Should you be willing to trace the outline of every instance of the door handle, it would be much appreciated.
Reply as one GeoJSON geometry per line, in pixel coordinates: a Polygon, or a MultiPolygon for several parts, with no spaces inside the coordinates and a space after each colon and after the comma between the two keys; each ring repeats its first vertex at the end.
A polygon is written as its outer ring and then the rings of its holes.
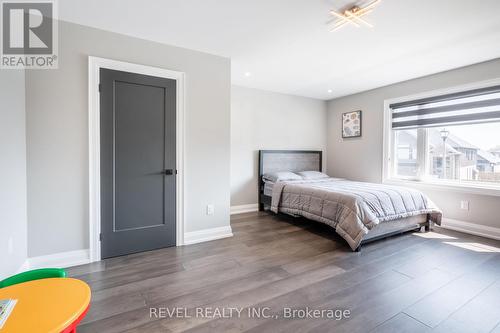
{"type": "Polygon", "coordinates": [[[165,169],[163,172],[164,175],[173,175],[174,171],[173,173],[173,169],[165,169]]]}

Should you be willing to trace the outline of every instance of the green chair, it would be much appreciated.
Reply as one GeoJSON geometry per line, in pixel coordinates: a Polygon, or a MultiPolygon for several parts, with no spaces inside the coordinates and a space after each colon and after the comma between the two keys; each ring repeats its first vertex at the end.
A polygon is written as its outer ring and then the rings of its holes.
{"type": "Polygon", "coordinates": [[[0,288],[2,288],[21,283],[40,279],[51,278],[63,278],[67,276],[65,269],[55,268],[44,268],[40,269],[32,270],[20,273],[0,281],[0,288]]]}

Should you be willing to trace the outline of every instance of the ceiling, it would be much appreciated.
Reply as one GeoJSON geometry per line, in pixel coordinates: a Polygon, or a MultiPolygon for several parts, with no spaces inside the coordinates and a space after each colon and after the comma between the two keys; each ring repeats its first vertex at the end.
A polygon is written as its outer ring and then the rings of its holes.
{"type": "Polygon", "coordinates": [[[59,0],[59,16],[64,20],[154,41],[228,57],[232,59],[232,84],[321,99],[329,99],[500,57],[500,0],[383,0],[365,19],[376,26],[374,28],[347,26],[330,34],[327,24],[330,9],[340,10],[351,4],[363,4],[367,1],[325,0],[90,0],[59,0]]]}

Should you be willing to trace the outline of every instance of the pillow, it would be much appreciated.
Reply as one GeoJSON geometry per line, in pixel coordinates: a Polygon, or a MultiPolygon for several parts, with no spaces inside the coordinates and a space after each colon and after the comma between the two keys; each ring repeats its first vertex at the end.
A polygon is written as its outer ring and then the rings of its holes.
{"type": "Polygon", "coordinates": [[[300,176],[304,179],[310,180],[319,179],[329,178],[329,176],[324,173],[317,171],[302,171],[297,173],[300,176]]]}
{"type": "Polygon", "coordinates": [[[263,179],[266,181],[276,182],[281,181],[297,180],[301,180],[304,178],[292,172],[283,171],[285,172],[278,172],[268,173],[263,175],[263,179]]]}

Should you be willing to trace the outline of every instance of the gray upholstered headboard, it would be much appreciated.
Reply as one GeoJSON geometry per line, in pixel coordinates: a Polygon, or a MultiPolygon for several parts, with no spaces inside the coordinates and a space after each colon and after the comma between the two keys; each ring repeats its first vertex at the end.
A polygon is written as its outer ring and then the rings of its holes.
{"type": "Polygon", "coordinates": [[[272,172],[285,171],[295,172],[304,171],[322,171],[322,151],[291,150],[259,150],[259,177],[261,178],[264,174],[272,172]]]}

